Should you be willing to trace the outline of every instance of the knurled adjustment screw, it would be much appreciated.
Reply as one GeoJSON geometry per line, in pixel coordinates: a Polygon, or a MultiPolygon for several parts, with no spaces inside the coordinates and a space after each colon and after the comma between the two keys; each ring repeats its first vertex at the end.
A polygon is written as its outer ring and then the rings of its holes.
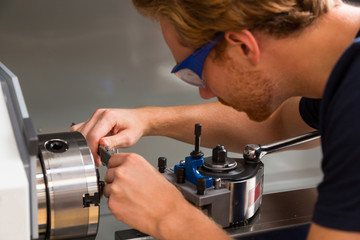
{"type": "Polygon", "coordinates": [[[206,178],[198,178],[197,181],[197,195],[204,195],[204,192],[206,188],[206,178]]]}
{"type": "Polygon", "coordinates": [[[177,179],[177,183],[185,183],[185,168],[184,166],[181,166],[177,167],[176,173],[177,179]]]}
{"type": "Polygon", "coordinates": [[[221,145],[217,145],[214,149],[213,147],[212,155],[212,159],[214,163],[219,163],[224,164],[226,160],[227,155],[227,151],[225,147],[221,145]]]}
{"type": "Polygon", "coordinates": [[[159,157],[158,160],[158,169],[160,173],[164,173],[167,166],[167,158],[165,157],[159,157]]]}

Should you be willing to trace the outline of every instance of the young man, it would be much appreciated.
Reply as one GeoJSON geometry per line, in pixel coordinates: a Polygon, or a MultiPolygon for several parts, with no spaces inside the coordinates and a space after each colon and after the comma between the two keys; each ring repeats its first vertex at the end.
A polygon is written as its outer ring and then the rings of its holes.
{"type": "MultiPolygon", "coordinates": [[[[357,142],[360,135],[358,120],[360,112],[360,39],[356,39],[360,26],[360,9],[338,1],[324,0],[272,0],[264,1],[212,0],[205,1],[183,0],[132,0],[140,13],[159,21],[164,38],[177,63],[173,70],[182,80],[199,87],[200,94],[204,99],[218,97],[219,102],[198,105],[160,108],[152,107],[129,110],[100,109],[86,122],[74,126],[72,130],[81,131],[87,139],[98,165],[100,161],[96,153],[98,144],[114,147],[130,147],[142,136],[149,135],[167,136],[191,143],[193,122],[201,122],[207,130],[202,137],[204,146],[213,146],[220,142],[233,151],[242,151],[238,147],[250,142],[265,143],[289,137],[317,129],[321,130],[323,155],[322,168],[324,172],[324,178],[318,189],[319,194],[308,239],[360,239],[360,196],[358,190],[360,183],[360,149],[357,142]]],[[[138,154],[116,154],[111,158],[105,179],[107,184],[103,193],[109,197],[109,207],[116,218],[139,230],[161,239],[227,239],[226,234],[204,215],[186,202],[179,192],[138,154]]]]}

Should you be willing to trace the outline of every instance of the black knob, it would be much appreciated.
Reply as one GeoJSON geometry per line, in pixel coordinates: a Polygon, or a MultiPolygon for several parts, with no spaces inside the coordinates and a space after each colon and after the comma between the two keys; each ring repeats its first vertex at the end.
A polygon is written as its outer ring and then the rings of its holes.
{"type": "Polygon", "coordinates": [[[160,173],[164,173],[167,166],[167,158],[165,157],[159,157],[158,160],[158,169],[160,173]]]}
{"type": "Polygon", "coordinates": [[[204,192],[206,188],[206,178],[198,178],[197,183],[197,194],[200,195],[204,195],[204,192]]]}
{"type": "Polygon", "coordinates": [[[185,183],[185,167],[183,166],[179,166],[176,171],[177,181],[177,183],[185,183]]]}
{"type": "Polygon", "coordinates": [[[202,125],[200,124],[195,124],[195,128],[194,132],[195,136],[195,150],[190,153],[191,157],[195,159],[199,159],[204,156],[203,152],[201,151],[200,150],[200,141],[201,131],[202,125]]]}
{"type": "Polygon", "coordinates": [[[217,145],[214,149],[213,147],[212,155],[212,159],[214,163],[224,164],[226,160],[227,155],[227,151],[225,147],[221,145],[217,145]]]}

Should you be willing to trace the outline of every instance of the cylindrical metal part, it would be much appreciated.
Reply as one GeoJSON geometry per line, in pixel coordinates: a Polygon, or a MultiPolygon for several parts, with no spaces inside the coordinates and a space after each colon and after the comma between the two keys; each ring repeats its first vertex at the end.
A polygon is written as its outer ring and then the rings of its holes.
{"type": "Polygon", "coordinates": [[[93,158],[90,150],[84,137],[77,132],[48,134],[39,136],[39,142],[40,154],[38,163],[37,180],[38,182],[37,186],[39,226],[39,232],[42,239],[95,239],[98,227],[99,217],[99,192],[98,179],[93,158]],[[86,202],[88,207],[83,204],[86,202]]]}
{"type": "Polygon", "coordinates": [[[234,169],[238,166],[235,160],[227,157],[227,149],[222,145],[218,145],[213,149],[212,153],[212,157],[205,158],[203,167],[207,169],[212,171],[219,172],[229,171],[234,169]]]}
{"type": "Polygon", "coordinates": [[[159,157],[158,160],[158,169],[160,173],[164,173],[165,170],[167,166],[167,158],[165,157],[159,157]]]}
{"type": "Polygon", "coordinates": [[[221,188],[221,184],[222,184],[221,178],[214,178],[214,185],[215,189],[220,189],[221,188]]]}
{"type": "Polygon", "coordinates": [[[177,179],[177,183],[185,183],[185,167],[181,166],[180,165],[177,169],[176,174],[177,179]]]}
{"type": "Polygon", "coordinates": [[[195,124],[195,128],[194,132],[195,136],[195,150],[190,153],[190,156],[195,159],[199,159],[203,157],[204,155],[202,151],[200,151],[200,143],[201,129],[202,125],[198,123],[199,124],[195,124]]]}
{"type": "Polygon", "coordinates": [[[204,194],[206,187],[206,178],[198,178],[197,181],[197,186],[196,184],[197,190],[197,195],[204,195],[204,194]]]}
{"type": "Polygon", "coordinates": [[[200,148],[199,150],[200,146],[200,138],[202,125],[200,124],[195,124],[195,132],[194,130],[195,136],[195,152],[199,152],[200,148]]]}
{"type": "Polygon", "coordinates": [[[214,149],[213,147],[212,155],[212,159],[214,163],[220,164],[224,164],[227,156],[227,151],[224,146],[220,145],[217,145],[214,149]]]}

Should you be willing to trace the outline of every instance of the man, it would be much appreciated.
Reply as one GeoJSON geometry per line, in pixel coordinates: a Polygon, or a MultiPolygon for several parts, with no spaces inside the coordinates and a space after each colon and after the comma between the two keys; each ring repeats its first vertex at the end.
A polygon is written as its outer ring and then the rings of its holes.
{"type": "MultiPolygon", "coordinates": [[[[219,102],[188,106],[159,108],[155,107],[128,110],[120,109],[100,109],[86,122],[74,126],[72,130],[81,131],[87,139],[98,165],[100,161],[96,153],[98,144],[114,147],[130,147],[142,136],[149,135],[167,136],[191,143],[193,122],[201,122],[207,130],[202,136],[204,146],[213,146],[221,142],[233,151],[242,151],[238,147],[250,142],[265,143],[320,129],[322,137],[324,179],[318,188],[319,196],[315,208],[308,239],[360,239],[360,195],[357,190],[360,183],[360,150],[357,143],[360,133],[358,118],[360,111],[360,39],[354,41],[360,28],[360,10],[341,1],[313,0],[296,1],[288,0],[251,1],[223,0],[196,1],[192,0],[132,0],[140,13],[159,21],[164,38],[177,63],[173,72],[183,80],[198,87],[202,98],[219,97],[219,102]]],[[[139,230],[161,239],[227,239],[226,234],[204,215],[186,202],[179,192],[138,154],[116,154],[111,158],[105,179],[107,184],[103,193],[109,197],[109,207],[116,218],[139,230]]]]}

